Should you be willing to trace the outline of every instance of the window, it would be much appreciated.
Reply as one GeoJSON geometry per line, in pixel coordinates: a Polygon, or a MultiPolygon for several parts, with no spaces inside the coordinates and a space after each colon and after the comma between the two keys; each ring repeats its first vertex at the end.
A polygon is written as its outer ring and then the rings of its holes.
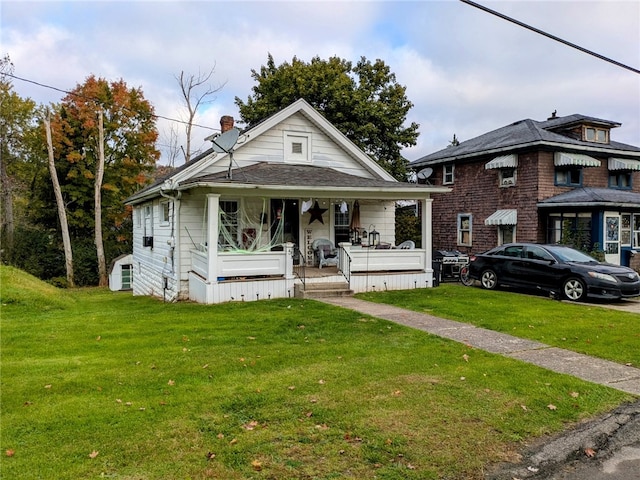
{"type": "Polygon", "coordinates": [[[591,250],[592,246],[592,222],[590,213],[555,213],[550,215],[547,220],[548,231],[547,238],[547,243],[560,243],[572,246],[579,249],[587,251],[591,250]]]}
{"type": "Polygon", "coordinates": [[[310,133],[300,132],[284,132],[284,152],[285,156],[284,160],[288,162],[308,162],[311,160],[310,155],[310,133]]]}
{"type": "Polygon", "coordinates": [[[143,246],[148,247],[153,247],[153,206],[150,204],[143,206],[143,246]]]}
{"type": "Polygon", "coordinates": [[[458,245],[465,246],[472,246],[472,214],[464,214],[458,214],[457,225],[457,241],[458,245]]]}
{"type": "Polygon", "coordinates": [[[634,214],[633,217],[633,248],[640,248],[640,214],[634,214]]]}
{"type": "Polygon", "coordinates": [[[171,203],[169,202],[163,202],[160,204],[161,210],[161,219],[160,219],[162,224],[169,224],[170,222],[171,203]]]}
{"type": "Polygon", "coordinates": [[[609,143],[609,130],[592,127],[584,127],[583,134],[583,140],[591,142],[602,143],[609,143]]]}
{"type": "Polygon", "coordinates": [[[631,214],[621,214],[620,234],[621,244],[624,246],[631,246],[631,214]]]}
{"type": "Polygon", "coordinates": [[[341,242],[348,242],[350,239],[350,230],[349,226],[350,222],[349,214],[348,210],[343,212],[344,209],[342,203],[334,203],[334,235],[335,233],[334,243],[337,247],[341,242]]]}
{"type": "Polygon", "coordinates": [[[225,250],[234,249],[238,248],[239,242],[239,236],[238,213],[239,206],[237,201],[229,200],[220,200],[219,204],[220,220],[219,229],[218,248],[225,250]]]}
{"type": "Polygon", "coordinates": [[[126,265],[122,265],[121,272],[121,289],[126,290],[131,289],[132,278],[133,274],[132,265],[128,264],[124,264],[126,265]]]}
{"type": "Polygon", "coordinates": [[[516,182],[516,168],[503,168],[499,170],[499,178],[501,187],[505,187],[514,186],[516,182]]]}
{"type": "Polygon", "coordinates": [[[631,172],[627,171],[615,171],[609,173],[609,188],[628,189],[632,189],[632,177],[631,172]]]}
{"type": "Polygon", "coordinates": [[[558,186],[582,186],[582,168],[557,168],[555,172],[555,184],[558,186]]]}
{"type": "Polygon", "coordinates": [[[526,252],[526,258],[532,260],[546,261],[550,261],[554,260],[554,257],[541,247],[535,246],[528,246],[526,252]]]}
{"type": "Polygon", "coordinates": [[[443,165],[443,183],[444,185],[449,184],[453,184],[454,182],[454,168],[455,166],[453,164],[443,165]]]}
{"type": "Polygon", "coordinates": [[[498,244],[501,245],[515,242],[515,225],[500,225],[498,228],[498,244]]]}

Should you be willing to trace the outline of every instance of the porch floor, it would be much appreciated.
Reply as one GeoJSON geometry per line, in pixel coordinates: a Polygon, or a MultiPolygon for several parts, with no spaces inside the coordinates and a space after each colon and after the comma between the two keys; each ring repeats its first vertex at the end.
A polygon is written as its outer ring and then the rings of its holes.
{"type": "Polygon", "coordinates": [[[309,279],[310,278],[316,278],[331,277],[341,275],[336,266],[328,266],[321,269],[317,267],[305,267],[305,277],[309,279]]]}

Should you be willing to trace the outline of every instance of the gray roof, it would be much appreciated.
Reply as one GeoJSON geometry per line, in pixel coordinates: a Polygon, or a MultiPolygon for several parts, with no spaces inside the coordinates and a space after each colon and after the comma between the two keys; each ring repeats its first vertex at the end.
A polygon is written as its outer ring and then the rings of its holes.
{"type": "Polygon", "coordinates": [[[405,189],[410,186],[420,189],[422,185],[379,179],[365,178],[348,174],[331,168],[306,165],[297,165],[280,163],[260,162],[253,165],[232,170],[232,179],[227,178],[227,172],[225,171],[193,178],[180,183],[181,187],[194,183],[209,183],[235,185],[278,186],[286,185],[290,186],[297,185],[301,188],[307,187],[380,188],[396,188],[405,189]]]}
{"type": "Polygon", "coordinates": [[[527,148],[544,146],[569,149],[573,148],[580,151],[596,151],[604,153],[608,151],[620,155],[626,152],[636,157],[640,154],[640,147],[625,144],[613,141],[607,144],[588,142],[573,138],[554,131],[568,128],[582,124],[586,124],[611,128],[619,126],[619,123],[577,114],[555,118],[544,121],[537,121],[529,119],[522,120],[463,142],[456,146],[451,146],[411,162],[410,166],[414,168],[436,164],[507,152],[516,152],[527,148]]]}
{"type": "Polygon", "coordinates": [[[543,200],[538,203],[538,207],[542,208],[575,206],[586,207],[600,207],[604,206],[611,207],[631,207],[635,208],[640,207],[640,193],[622,190],[606,188],[596,188],[584,187],[582,188],[576,188],[570,191],[543,200]]]}

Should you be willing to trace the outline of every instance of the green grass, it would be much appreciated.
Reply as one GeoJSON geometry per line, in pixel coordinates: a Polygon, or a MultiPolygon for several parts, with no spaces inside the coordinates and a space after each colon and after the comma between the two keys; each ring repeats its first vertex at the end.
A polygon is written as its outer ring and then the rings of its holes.
{"type": "Polygon", "coordinates": [[[371,301],[395,305],[405,308],[471,324],[480,327],[538,341],[550,345],[621,363],[640,367],[640,317],[634,313],[616,311],[605,307],[561,302],[542,297],[507,291],[489,291],[474,287],[467,287],[454,283],[446,283],[434,289],[409,290],[362,294],[358,297],[371,301]]]}
{"type": "MultiPolygon", "coordinates": [[[[1,478],[6,479],[87,479],[91,478],[144,479],[481,479],[486,464],[511,458],[526,439],[561,430],[570,424],[608,410],[634,397],[620,392],[467,347],[463,345],[384,321],[313,301],[277,300],[206,306],[187,303],[171,304],[101,289],[59,291],[12,270],[1,267],[1,478]]],[[[446,289],[434,289],[435,296],[448,294],[446,289]]]]}

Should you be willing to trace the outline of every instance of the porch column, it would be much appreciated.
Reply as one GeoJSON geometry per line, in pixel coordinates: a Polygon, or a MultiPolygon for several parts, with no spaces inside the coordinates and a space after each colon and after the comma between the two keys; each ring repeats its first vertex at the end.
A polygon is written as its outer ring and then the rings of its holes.
{"type": "Polygon", "coordinates": [[[286,242],[284,247],[285,255],[285,279],[290,280],[294,278],[293,271],[293,265],[294,243],[290,242],[286,242]]]}
{"type": "Polygon", "coordinates": [[[421,219],[422,227],[422,246],[425,250],[425,261],[424,270],[425,272],[432,271],[433,252],[432,231],[432,198],[426,198],[422,200],[422,215],[421,219]]]}
{"type": "Polygon", "coordinates": [[[207,194],[207,235],[206,233],[207,243],[208,260],[207,283],[217,283],[217,269],[218,247],[219,225],[219,204],[220,194],[207,194]]]}

